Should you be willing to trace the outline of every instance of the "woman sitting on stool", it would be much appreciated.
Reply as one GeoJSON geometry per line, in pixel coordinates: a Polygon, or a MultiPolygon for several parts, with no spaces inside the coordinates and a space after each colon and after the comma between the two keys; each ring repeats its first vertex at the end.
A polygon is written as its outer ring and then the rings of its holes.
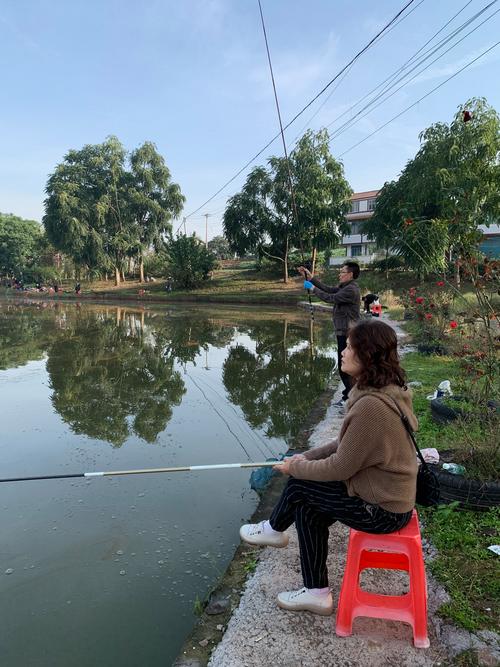
{"type": "Polygon", "coordinates": [[[405,384],[405,374],[399,363],[396,333],[387,323],[372,319],[361,321],[350,330],[347,345],[342,355],[342,364],[347,373],[356,379],[347,404],[347,411],[338,438],[330,443],[284,460],[274,469],[291,477],[268,521],[241,526],[240,537],[249,544],[286,547],[289,539],[286,530],[295,522],[299,543],[303,586],[301,590],[279,593],[277,602],[280,607],[294,611],[305,610],[324,615],[332,614],[333,604],[328,582],[327,565],[329,526],[338,521],[352,528],[372,533],[389,533],[403,528],[410,520],[415,502],[417,467],[415,452],[401,418],[401,412],[406,415],[412,428],[416,429],[417,421],[412,408],[412,394],[405,384]]]}

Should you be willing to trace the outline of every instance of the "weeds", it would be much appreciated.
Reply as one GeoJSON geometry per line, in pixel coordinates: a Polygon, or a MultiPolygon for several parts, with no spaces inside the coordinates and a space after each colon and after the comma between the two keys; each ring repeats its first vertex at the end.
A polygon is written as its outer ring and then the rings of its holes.
{"type": "Polygon", "coordinates": [[[438,550],[439,556],[429,564],[430,570],[445,587],[452,599],[438,610],[441,615],[469,630],[490,629],[498,631],[500,620],[500,562],[498,556],[488,550],[488,546],[499,541],[500,529],[500,507],[483,512],[459,511],[453,504],[435,509],[421,509],[420,514],[424,524],[424,533],[438,550]]]}

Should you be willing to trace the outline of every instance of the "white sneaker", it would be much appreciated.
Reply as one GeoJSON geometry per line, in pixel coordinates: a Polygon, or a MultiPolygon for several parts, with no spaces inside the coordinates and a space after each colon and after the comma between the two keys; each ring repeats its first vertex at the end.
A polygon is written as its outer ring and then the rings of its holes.
{"type": "Polygon", "coordinates": [[[296,591],[282,592],[277,596],[278,606],[284,609],[292,611],[302,611],[304,610],[321,615],[331,615],[333,611],[333,601],[331,592],[325,595],[313,595],[306,587],[296,591]]]}
{"type": "Polygon", "coordinates": [[[271,546],[279,548],[287,547],[289,541],[289,537],[287,533],[274,531],[274,534],[269,534],[264,532],[264,521],[257,524],[249,524],[243,525],[240,529],[240,536],[242,540],[249,544],[259,546],[271,546]]]}

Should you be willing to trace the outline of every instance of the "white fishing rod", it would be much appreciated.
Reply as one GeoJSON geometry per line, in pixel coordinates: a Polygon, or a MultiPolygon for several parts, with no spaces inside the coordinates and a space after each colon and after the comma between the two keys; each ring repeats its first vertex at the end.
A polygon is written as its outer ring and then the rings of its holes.
{"type": "Polygon", "coordinates": [[[270,467],[283,464],[283,461],[267,461],[265,462],[231,463],[221,464],[214,464],[187,466],[156,468],[115,471],[87,472],[68,474],[50,475],[23,477],[6,478],[0,479],[0,482],[12,482],[74,478],[86,478],[143,474],[162,473],[191,472],[210,470],[217,470],[239,468],[253,468],[270,467]]]}

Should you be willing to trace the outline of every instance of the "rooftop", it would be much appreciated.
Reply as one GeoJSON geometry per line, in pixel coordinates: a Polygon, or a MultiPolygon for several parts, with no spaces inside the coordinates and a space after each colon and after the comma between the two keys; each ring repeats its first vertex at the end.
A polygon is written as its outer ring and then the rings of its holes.
{"type": "Polygon", "coordinates": [[[370,198],[375,197],[379,194],[380,190],[375,190],[371,191],[359,192],[353,194],[351,198],[351,200],[357,200],[370,198]]]}

